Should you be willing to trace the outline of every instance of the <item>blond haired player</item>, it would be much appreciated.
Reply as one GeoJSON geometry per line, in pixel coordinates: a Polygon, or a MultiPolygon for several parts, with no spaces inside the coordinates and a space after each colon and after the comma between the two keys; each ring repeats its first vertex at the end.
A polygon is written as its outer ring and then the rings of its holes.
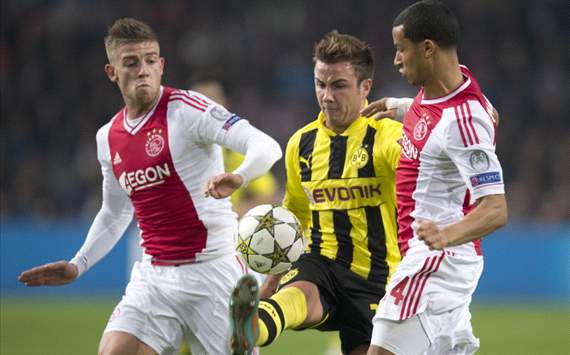
{"type": "Polygon", "coordinates": [[[176,354],[183,339],[189,343],[193,354],[228,354],[228,301],[232,286],[247,270],[235,253],[233,239],[237,223],[228,198],[236,189],[266,172],[281,156],[279,145],[270,137],[253,127],[245,120],[204,96],[192,91],[176,89],[160,85],[164,64],[157,37],[147,24],[130,18],[118,19],[109,29],[105,41],[109,63],[104,67],[108,78],[119,86],[125,105],[97,134],[98,157],[103,175],[103,203],[80,250],[70,262],[61,261],[40,266],[23,272],[18,279],[29,286],[59,285],[71,282],[84,273],[110,251],[125,231],[134,214],[139,225],[144,253],[143,259],[135,264],[125,294],[110,317],[99,346],[99,354],[176,354]],[[224,173],[221,145],[245,154],[245,161],[232,173],[224,173]]]}

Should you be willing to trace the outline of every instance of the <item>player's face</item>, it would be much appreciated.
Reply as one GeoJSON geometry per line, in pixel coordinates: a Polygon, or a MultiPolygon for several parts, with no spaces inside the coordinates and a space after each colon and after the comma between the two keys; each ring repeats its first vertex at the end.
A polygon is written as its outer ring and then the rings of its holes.
{"type": "Polygon", "coordinates": [[[154,41],[146,41],[148,42],[131,43],[121,45],[115,49],[112,55],[111,63],[106,66],[106,72],[110,79],[118,84],[121,92],[126,101],[138,105],[146,106],[153,103],[159,93],[162,74],[164,66],[164,59],[160,56],[158,43],[154,41]]]}
{"type": "Polygon", "coordinates": [[[393,27],[392,32],[393,40],[396,51],[394,60],[394,64],[398,69],[401,75],[412,85],[421,86],[425,81],[425,77],[427,73],[426,61],[424,57],[421,44],[416,44],[405,37],[403,25],[393,27]]]}
{"type": "Polygon", "coordinates": [[[327,126],[338,133],[343,132],[355,120],[360,116],[360,112],[369,93],[372,83],[371,79],[365,79],[359,85],[355,71],[351,63],[347,61],[331,64],[317,61],[314,69],[316,94],[319,105],[325,116],[327,126]]]}

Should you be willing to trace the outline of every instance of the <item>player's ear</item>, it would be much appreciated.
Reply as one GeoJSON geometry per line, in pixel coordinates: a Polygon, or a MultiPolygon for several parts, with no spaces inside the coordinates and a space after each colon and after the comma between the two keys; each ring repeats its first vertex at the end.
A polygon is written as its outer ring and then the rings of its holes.
{"type": "Polygon", "coordinates": [[[429,39],[425,39],[422,44],[422,45],[424,52],[424,56],[427,58],[432,57],[434,53],[437,45],[433,40],[429,39]]]}
{"type": "Polygon", "coordinates": [[[164,70],[165,63],[165,59],[164,57],[160,57],[159,59],[160,61],[161,74],[160,72],[161,76],[162,75],[164,70]]]}
{"type": "Polygon", "coordinates": [[[116,75],[114,66],[111,64],[106,64],[104,69],[110,81],[115,82],[117,81],[117,75],[116,75]]]}
{"type": "Polygon", "coordinates": [[[372,80],[369,78],[367,79],[362,80],[360,86],[362,93],[363,98],[369,97],[368,96],[372,87],[372,80]]]}

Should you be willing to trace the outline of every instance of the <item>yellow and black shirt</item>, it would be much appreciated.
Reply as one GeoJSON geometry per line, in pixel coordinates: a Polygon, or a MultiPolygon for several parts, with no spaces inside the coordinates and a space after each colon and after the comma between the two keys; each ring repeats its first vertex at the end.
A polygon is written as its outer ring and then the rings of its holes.
{"type": "Polygon", "coordinates": [[[316,120],[297,131],[288,141],[285,160],[287,175],[287,185],[283,205],[298,217],[306,231],[305,236],[310,238],[306,251],[327,257],[370,281],[385,284],[401,259],[397,242],[396,202],[395,193],[395,172],[400,153],[401,123],[386,119],[378,121],[370,118],[361,117],[352,123],[344,133],[338,134],[327,128],[324,123],[324,115],[322,111],[316,120]]]}

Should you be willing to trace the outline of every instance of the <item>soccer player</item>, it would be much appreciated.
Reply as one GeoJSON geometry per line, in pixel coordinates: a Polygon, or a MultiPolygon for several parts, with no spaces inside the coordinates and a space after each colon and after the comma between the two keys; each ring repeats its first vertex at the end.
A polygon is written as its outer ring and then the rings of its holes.
{"type": "Polygon", "coordinates": [[[104,40],[109,62],[105,67],[106,75],[118,86],[126,106],[97,132],[98,157],[103,174],[103,202],[82,247],[71,261],[61,261],[40,266],[21,273],[19,280],[29,286],[68,284],[84,273],[112,249],[131,221],[134,212],[140,229],[144,256],[133,268],[132,275],[124,296],[110,317],[99,346],[99,354],[174,354],[182,340],[188,341],[193,354],[228,354],[228,302],[233,285],[247,270],[235,253],[233,239],[237,224],[228,196],[236,189],[266,172],[281,156],[280,146],[270,137],[253,127],[245,120],[200,94],[160,85],[164,64],[157,37],[148,25],[137,20],[125,18],[114,21],[104,40]],[[224,173],[221,144],[245,154],[245,161],[232,173],[224,173]]]}
{"type": "Polygon", "coordinates": [[[457,55],[458,25],[456,18],[443,3],[435,1],[422,1],[409,6],[397,16],[393,24],[392,35],[396,51],[394,63],[406,81],[421,88],[418,94],[411,102],[406,100],[395,101],[400,110],[405,112],[403,134],[401,140],[402,150],[396,177],[398,206],[399,244],[403,258],[387,287],[386,294],[380,302],[373,321],[374,327],[369,354],[473,354],[479,347],[479,340],[474,337],[470,321],[469,305],[483,268],[480,239],[504,225],[507,220],[507,214],[502,169],[495,152],[495,136],[496,122],[491,104],[483,94],[473,74],[465,67],[459,64],[457,55]]]}
{"type": "Polygon", "coordinates": [[[232,319],[232,346],[235,354],[249,353],[255,344],[263,346],[270,344],[283,330],[312,328],[339,331],[342,351],[346,354],[365,354],[370,343],[372,328],[371,322],[377,302],[384,294],[387,281],[400,260],[397,239],[395,188],[395,171],[400,152],[401,123],[390,120],[379,121],[359,116],[371,88],[374,71],[373,56],[369,46],[355,37],[333,31],[316,44],[314,51],[314,79],[316,95],[321,111],[315,120],[297,131],[289,140],[286,151],[287,186],[283,205],[298,216],[310,241],[306,251],[285,276],[269,276],[259,291],[262,299],[257,307],[257,285],[252,277],[242,277],[232,295],[230,315],[232,319]]]}

